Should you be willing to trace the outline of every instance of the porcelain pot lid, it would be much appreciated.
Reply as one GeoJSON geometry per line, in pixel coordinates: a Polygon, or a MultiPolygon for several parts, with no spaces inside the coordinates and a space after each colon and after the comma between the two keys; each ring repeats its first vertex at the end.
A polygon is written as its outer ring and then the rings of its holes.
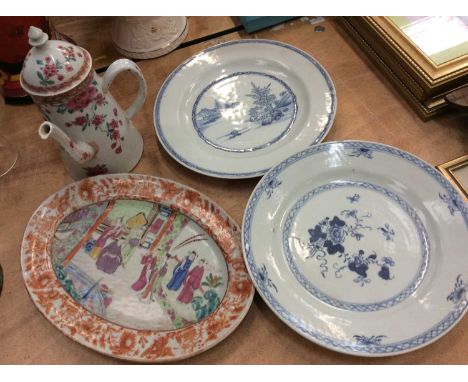
{"type": "Polygon", "coordinates": [[[48,35],[38,28],[31,26],[28,33],[29,42],[32,47],[28,53],[24,61],[20,79],[23,89],[31,95],[45,96],[54,95],[66,92],[83,81],[91,69],[92,61],[89,53],[82,48],[65,41],[55,40],[49,40],[48,35]]]}

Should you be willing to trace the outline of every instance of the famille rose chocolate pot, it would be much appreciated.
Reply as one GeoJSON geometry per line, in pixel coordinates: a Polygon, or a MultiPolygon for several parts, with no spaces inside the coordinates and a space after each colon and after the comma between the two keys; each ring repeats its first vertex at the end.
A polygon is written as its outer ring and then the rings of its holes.
{"type": "Polygon", "coordinates": [[[53,138],[57,143],[66,167],[72,177],[76,179],[106,173],[125,173],[131,171],[139,161],[143,148],[143,141],[139,132],[135,129],[130,120],[143,105],[147,94],[147,88],[143,75],[135,63],[126,59],[120,59],[111,64],[103,76],[99,77],[92,67],[92,59],[89,53],[84,49],[64,41],[49,40],[48,35],[38,28],[30,27],[28,35],[31,48],[25,59],[20,79],[22,88],[31,96],[39,108],[45,120],[39,128],[39,134],[42,139],[53,138]],[[109,92],[109,86],[116,76],[122,71],[130,71],[135,74],[139,81],[139,90],[136,100],[127,110],[123,111],[109,92]]]}

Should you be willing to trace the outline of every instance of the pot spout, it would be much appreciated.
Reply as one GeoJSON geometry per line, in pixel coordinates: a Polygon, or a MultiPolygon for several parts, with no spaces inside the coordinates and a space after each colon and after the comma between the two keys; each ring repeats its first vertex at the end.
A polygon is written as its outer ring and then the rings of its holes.
{"type": "Polygon", "coordinates": [[[94,157],[96,153],[96,149],[88,143],[82,142],[75,142],[70,139],[63,131],[54,124],[50,122],[46,121],[41,124],[39,130],[39,136],[45,140],[49,138],[53,138],[62,149],[68,153],[71,158],[75,161],[80,164],[84,164],[90,160],[94,157]]]}

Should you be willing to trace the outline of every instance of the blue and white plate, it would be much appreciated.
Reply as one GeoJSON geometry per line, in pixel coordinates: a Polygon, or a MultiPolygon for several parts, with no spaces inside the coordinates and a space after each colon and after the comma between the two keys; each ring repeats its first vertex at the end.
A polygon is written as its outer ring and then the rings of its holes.
{"type": "Polygon", "coordinates": [[[292,46],[275,41],[254,39],[233,41],[211,47],[194,56],[175,69],[165,81],[156,99],[154,115],[156,133],[162,145],[173,158],[188,168],[206,175],[224,178],[246,178],[260,176],[281,160],[306,147],[321,142],[331,127],[335,116],[336,100],[334,85],[324,68],[310,55],[292,46]]]}
{"type": "Polygon", "coordinates": [[[370,142],[346,141],[327,143],[311,147],[288,158],[270,170],[257,185],[246,207],[243,224],[243,248],[247,266],[259,292],[270,307],[286,324],[309,340],[339,352],[367,356],[388,356],[411,351],[429,344],[449,331],[466,313],[468,302],[468,208],[456,190],[431,166],[410,154],[393,147],[370,142]]]}

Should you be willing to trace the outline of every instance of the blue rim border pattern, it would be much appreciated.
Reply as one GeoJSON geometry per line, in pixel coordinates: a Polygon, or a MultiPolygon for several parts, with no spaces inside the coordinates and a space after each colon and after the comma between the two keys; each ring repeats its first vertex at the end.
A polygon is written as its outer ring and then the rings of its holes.
{"type": "Polygon", "coordinates": [[[220,78],[213,81],[202,90],[197,97],[192,110],[192,122],[196,131],[201,139],[208,144],[217,149],[229,152],[241,153],[254,151],[265,148],[275,143],[284,137],[290,130],[296,118],[298,109],[297,102],[297,97],[290,87],[282,80],[270,74],[253,71],[242,71],[233,73],[220,78]],[[214,85],[234,76],[240,76],[243,75],[254,75],[266,77],[274,80],[281,84],[292,96],[294,107],[294,113],[286,128],[277,136],[273,140],[255,147],[243,149],[232,149],[218,145],[207,138],[200,130],[196,122],[196,116],[198,104],[207,91],[213,87],[214,85]]]}
{"type": "Polygon", "coordinates": [[[291,156],[272,168],[260,181],[252,193],[245,210],[242,228],[242,239],[245,261],[249,272],[258,291],[276,315],[295,331],[314,342],[330,349],[354,355],[377,356],[395,355],[417,349],[434,341],[461,319],[466,312],[468,305],[468,297],[454,308],[443,319],[427,330],[419,335],[399,342],[384,344],[361,345],[355,342],[344,342],[323,334],[308,325],[286,310],[277,300],[270,291],[267,285],[261,281],[251,250],[251,237],[252,221],[255,210],[260,198],[264,193],[269,181],[274,178],[286,168],[308,156],[328,150],[330,146],[339,144],[345,149],[364,148],[386,153],[407,160],[433,178],[450,196],[454,200],[458,201],[459,211],[465,221],[465,225],[468,229],[468,208],[455,188],[432,166],[413,155],[394,147],[373,142],[359,141],[342,141],[340,142],[328,142],[314,147],[310,147],[291,156]]]}
{"type": "Polygon", "coordinates": [[[261,176],[270,170],[270,168],[263,169],[258,171],[238,173],[229,173],[206,169],[195,164],[189,161],[176,152],[167,140],[162,129],[160,121],[160,105],[167,88],[174,77],[189,63],[202,55],[217,49],[239,44],[267,44],[282,47],[290,50],[302,56],[317,68],[322,75],[328,86],[332,100],[331,108],[326,125],[322,131],[314,141],[310,143],[311,146],[321,142],[329,131],[335,118],[337,101],[335,88],[330,76],[319,62],[314,59],[311,55],[291,45],[272,40],[264,39],[245,39],[226,42],[210,47],[191,57],[178,66],[167,78],[164,82],[156,98],[154,109],[154,118],[156,133],[161,143],[167,152],[177,161],[188,168],[205,175],[226,178],[249,178],[261,176]]]}
{"type": "Polygon", "coordinates": [[[414,210],[404,200],[394,193],[382,187],[370,183],[364,182],[343,181],[341,182],[329,183],[318,187],[310,191],[304,195],[296,202],[287,215],[283,232],[283,250],[285,254],[289,268],[301,285],[311,294],[324,302],[336,307],[348,310],[362,312],[367,312],[390,308],[404,300],[415,291],[420,284],[426,272],[429,261],[429,244],[426,231],[421,220],[414,210]],[[345,187],[359,187],[381,193],[399,203],[412,220],[417,229],[421,245],[422,259],[418,271],[411,281],[404,289],[396,295],[379,302],[366,304],[360,303],[352,303],[339,300],[328,295],[317,288],[310,282],[298,268],[291,254],[288,242],[290,235],[292,221],[297,215],[301,207],[312,198],[325,191],[336,188],[342,188],[345,187]]]}

